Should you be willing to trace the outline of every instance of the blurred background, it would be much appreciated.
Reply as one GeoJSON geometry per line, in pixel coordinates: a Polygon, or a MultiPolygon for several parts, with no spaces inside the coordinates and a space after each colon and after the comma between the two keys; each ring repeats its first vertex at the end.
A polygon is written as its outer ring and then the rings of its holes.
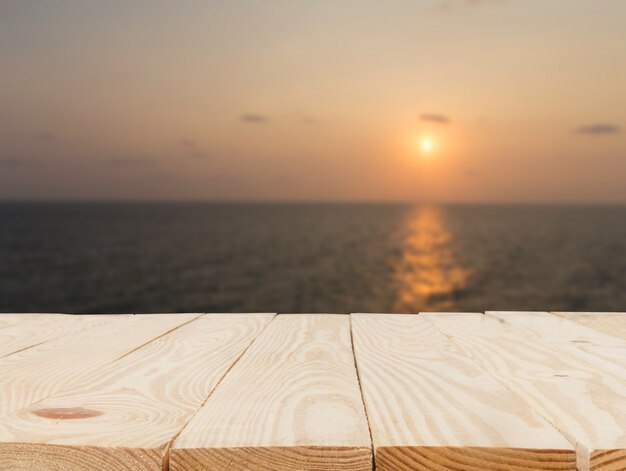
{"type": "Polygon", "coordinates": [[[185,311],[382,312],[516,310],[626,311],[626,3],[621,0],[416,0],[313,2],[236,0],[220,2],[142,0],[109,2],[6,0],[0,5],[0,312],[181,312],[185,311]]]}

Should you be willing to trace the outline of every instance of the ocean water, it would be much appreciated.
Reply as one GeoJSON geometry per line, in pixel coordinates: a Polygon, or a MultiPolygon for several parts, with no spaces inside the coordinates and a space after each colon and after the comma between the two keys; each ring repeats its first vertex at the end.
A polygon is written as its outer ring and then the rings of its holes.
{"type": "Polygon", "coordinates": [[[4,203],[0,205],[0,312],[116,313],[121,312],[407,312],[430,311],[541,310],[626,311],[626,207],[520,206],[429,206],[390,204],[268,204],[4,203]]]}

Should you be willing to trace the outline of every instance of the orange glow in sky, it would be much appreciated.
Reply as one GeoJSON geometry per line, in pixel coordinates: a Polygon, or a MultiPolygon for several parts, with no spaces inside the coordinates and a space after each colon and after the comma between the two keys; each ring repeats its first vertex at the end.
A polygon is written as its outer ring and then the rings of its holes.
{"type": "Polygon", "coordinates": [[[626,203],[626,45],[624,0],[478,1],[461,0],[302,2],[197,1],[137,0],[133,2],[0,1],[0,200],[97,199],[256,201],[366,201],[626,203]]]}

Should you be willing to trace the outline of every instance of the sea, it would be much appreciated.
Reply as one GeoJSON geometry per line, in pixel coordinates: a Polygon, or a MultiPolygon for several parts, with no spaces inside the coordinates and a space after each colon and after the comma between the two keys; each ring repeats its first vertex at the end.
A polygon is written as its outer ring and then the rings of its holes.
{"type": "Polygon", "coordinates": [[[337,313],[359,312],[410,313],[429,311],[471,312],[494,310],[626,311],[626,206],[431,205],[395,204],[221,203],[0,203],[0,312],[128,313],[229,312],[337,313]]]}

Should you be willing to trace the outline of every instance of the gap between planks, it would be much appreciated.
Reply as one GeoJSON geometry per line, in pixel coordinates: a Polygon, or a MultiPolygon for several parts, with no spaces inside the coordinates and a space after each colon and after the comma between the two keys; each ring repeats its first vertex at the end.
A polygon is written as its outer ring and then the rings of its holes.
{"type": "Polygon", "coordinates": [[[177,438],[170,450],[170,470],[175,471],[241,471],[245,470],[258,471],[316,471],[329,469],[345,471],[368,471],[372,469],[372,446],[356,372],[350,338],[350,318],[344,315],[306,314],[278,315],[255,341],[177,438]]]}
{"type": "MultiPolygon", "coordinates": [[[[424,460],[432,460],[434,455],[437,459],[441,459],[442,453],[451,457],[455,460],[458,458],[455,454],[460,450],[458,446],[449,448],[438,446],[434,447],[424,446],[419,447],[420,452],[415,454],[416,449],[410,447],[406,448],[408,455],[403,454],[399,455],[393,454],[385,456],[388,450],[384,447],[379,448],[382,452],[383,459],[377,463],[371,456],[371,450],[376,448],[375,443],[374,431],[372,424],[373,420],[369,413],[365,398],[366,395],[361,376],[362,374],[358,367],[357,357],[354,338],[353,325],[350,319],[348,328],[349,336],[349,350],[351,350],[351,359],[356,377],[356,384],[359,394],[360,403],[363,408],[363,413],[369,437],[370,457],[370,464],[362,469],[370,469],[374,468],[378,465],[378,470],[391,469],[397,470],[408,469],[441,469],[439,468],[420,468],[417,466],[423,466],[424,460]],[[415,467],[406,467],[413,459],[415,467]],[[401,456],[400,463],[395,459],[401,456]]],[[[287,457],[285,462],[289,467],[285,469],[306,469],[298,467],[298,463],[319,460],[321,456],[325,456],[329,453],[327,447],[311,445],[298,447],[288,446],[284,447],[278,446],[264,447],[245,450],[241,449],[230,449],[234,454],[228,459],[235,460],[241,459],[241,453],[248,453],[247,457],[243,460],[256,459],[262,464],[259,466],[266,466],[266,468],[250,468],[253,469],[272,469],[269,460],[274,459],[278,456],[287,457]]],[[[579,450],[580,457],[582,455],[582,464],[580,469],[589,469],[592,465],[594,470],[610,471],[621,470],[624,457],[619,451],[615,451],[610,448],[606,449],[598,447],[591,449],[587,446],[579,450]]],[[[161,465],[165,468],[169,466],[168,460],[171,455],[172,449],[170,448],[175,439],[192,424],[196,417],[207,405],[213,393],[209,393],[204,399],[201,405],[191,412],[176,434],[171,436],[161,453],[161,465]]],[[[493,448],[464,446],[461,455],[461,459],[471,459],[475,463],[487,462],[493,458],[493,448]],[[487,451],[487,455],[483,454],[487,451]]],[[[231,374],[239,368],[241,360],[247,355],[252,347],[257,341],[259,337],[258,335],[245,349],[245,353],[241,352],[223,375],[213,389],[214,392],[221,388],[231,374]]],[[[507,387],[511,386],[510,382],[504,377],[493,370],[488,364],[486,368],[484,362],[480,361],[466,351],[464,351],[468,358],[482,369],[495,377],[507,387]]],[[[106,456],[106,451],[107,447],[95,447],[87,445],[82,447],[77,454],[86,453],[85,458],[93,459],[104,451],[106,456]]],[[[118,362],[125,362],[129,357],[133,357],[139,351],[147,345],[152,343],[148,340],[145,344],[134,348],[132,352],[130,351],[124,353],[114,360],[118,362]]],[[[529,403],[538,410],[547,418],[560,428],[558,419],[554,422],[554,415],[547,413],[545,408],[541,407],[541,403],[536,402],[534,398],[529,403]]],[[[439,320],[449,322],[461,315],[470,317],[479,314],[467,314],[463,315],[454,313],[442,313],[436,314],[439,320]]],[[[67,446],[61,445],[48,445],[48,452],[52,456],[67,446]]],[[[137,449],[129,454],[136,454],[137,463],[142,463],[146,456],[142,455],[143,451],[137,449]]],[[[564,352],[567,357],[578,356],[583,355],[577,350],[572,350],[568,352],[564,352]]],[[[62,401],[65,395],[62,389],[59,394],[50,397],[53,403],[56,398],[62,401]]],[[[21,442],[14,450],[17,456],[25,451],[21,442]]],[[[43,342],[46,343],[64,345],[59,339],[54,338],[43,342]]],[[[512,325],[509,327],[518,333],[512,337],[520,336],[520,327],[512,325]]],[[[0,334],[7,328],[12,326],[0,323],[0,334]]],[[[49,463],[44,460],[38,463],[44,470],[49,463]]],[[[493,313],[489,313],[488,317],[480,314],[480,319],[485,319],[490,316],[499,317],[493,313]]],[[[35,470],[40,468],[33,467],[35,462],[31,460],[29,469],[35,470]]],[[[122,459],[113,453],[108,457],[117,460],[122,459]]],[[[342,453],[342,447],[334,447],[333,449],[338,453],[342,453]]],[[[555,315],[568,318],[565,314],[571,313],[555,313],[555,315]]],[[[156,340],[161,337],[167,338],[167,332],[152,340],[156,340]]],[[[21,469],[19,468],[3,468],[0,460],[0,469],[21,469]]],[[[500,469],[498,468],[480,467],[476,469],[500,469]]],[[[566,428],[564,428],[566,435],[572,439],[566,428]]],[[[218,467],[213,468],[197,468],[200,469],[222,469],[218,467]]],[[[44,345],[33,349],[37,350],[42,347],[49,348],[44,345]]],[[[434,314],[427,314],[426,318],[436,315],[434,314]]],[[[603,373],[599,376],[605,378],[607,374],[603,373]]],[[[519,449],[512,448],[516,453],[519,453],[519,449]]],[[[19,323],[12,323],[13,327],[19,325],[19,323]]],[[[264,328],[263,335],[268,327],[267,324],[264,328]]],[[[379,315],[383,318],[391,315],[379,315]]],[[[292,316],[282,315],[280,317],[290,317],[292,316]]],[[[598,331],[603,330],[592,326],[598,331]]],[[[142,468],[127,468],[130,469],[144,469],[142,468]]],[[[100,469],[98,468],[84,468],[87,469],[100,469]]],[[[556,469],[569,469],[567,468],[553,468],[556,469]]],[[[501,317],[507,316],[505,312],[501,317]]],[[[578,319],[570,319],[573,321],[578,321],[578,319]]],[[[0,445],[0,458],[2,454],[0,445]]],[[[272,321],[269,325],[273,324],[276,321],[272,321]]],[[[149,460],[157,461],[150,457],[149,460]]],[[[590,368],[589,363],[585,367],[590,368]]],[[[511,390],[517,390],[514,386],[511,390]]],[[[626,318],[622,317],[619,322],[626,318]]],[[[67,468],[70,469],[81,469],[79,468],[67,468]]],[[[176,327],[173,331],[179,330],[176,327]]],[[[614,316],[619,316],[619,314],[614,314],[614,316]]],[[[415,315],[407,317],[417,317],[415,315]]],[[[506,323],[506,318],[502,319],[506,323]]],[[[553,352],[555,347],[551,347],[553,352]]],[[[505,448],[501,448],[504,453],[505,448]]],[[[542,342],[547,341],[543,338],[542,342]]],[[[320,468],[310,468],[313,469],[322,469],[320,468]]],[[[578,323],[582,325],[583,321],[578,323]]],[[[46,400],[41,403],[45,404],[46,400]]],[[[440,468],[443,469],[451,469],[449,468],[440,468]]],[[[575,443],[577,439],[573,439],[575,443]]],[[[127,459],[126,455],[123,459],[127,459]]],[[[582,361],[584,359],[578,358],[582,361]]],[[[13,355],[12,353],[9,358],[13,355]]]]}
{"type": "MultiPolygon", "coordinates": [[[[515,317],[522,313],[488,313],[488,316],[429,316],[435,325],[492,375],[523,398],[576,446],[578,469],[582,471],[617,471],[626,469],[626,387],[622,381],[584,361],[573,352],[562,349],[559,344],[553,345],[536,332],[516,325],[515,317]],[[511,315],[511,324],[507,320],[507,314],[511,315]]],[[[524,313],[530,316],[540,317],[546,315],[539,313],[524,313]]]]}
{"type": "Polygon", "coordinates": [[[575,466],[575,454],[572,445],[518,396],[500,384],[435,328],[426,316],[355,314],[352,318],[355,353],[379,471],[392,471],[461,469],[465,471],[573,470],[575,466]]]}
{"type": "Polygon", "coordinates": [[[169,443],[201,405],[231,364],[273,318],[274,314],[248,315],[242,314],[224,315],[215,314],[198,317],[165,335],[157,336],[150,342],[100,369],[98,374],[29,406],[5,417],[0,432],[0,469],[23,470],[109,470],[112,466],[117,470],[160,470],[166,468],[169,443]],[[62,414],[73,414],[78,420],[62,420],[62,414]]]}

